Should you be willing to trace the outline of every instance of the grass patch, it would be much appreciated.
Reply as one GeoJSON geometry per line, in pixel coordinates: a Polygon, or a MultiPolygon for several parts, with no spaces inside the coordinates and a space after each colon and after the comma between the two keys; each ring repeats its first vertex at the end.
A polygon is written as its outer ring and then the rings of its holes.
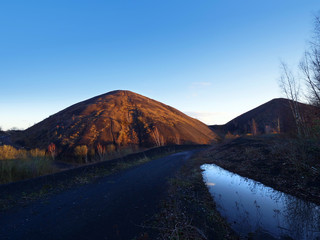
{"type": "Polygon", "coordinates": [[[35,148],[30,150],[20,149],[16,149],[15,147],[8,145],[0,146],[0,184],[3,184],[22,180],[36,177],[57,172],[58,170],[53,164],[52,159],[46,155],[46,151],[42,149],[35,148]]]}
{"type": "Polygon", "coordinates": [[[28,157],[30,158],[22,159],[0,160],[0,184],[4,184],[6,183],[13,182],[36,177],[56,172],[57,170],[53,165],[52,160],[47,157],[28,157]]]}

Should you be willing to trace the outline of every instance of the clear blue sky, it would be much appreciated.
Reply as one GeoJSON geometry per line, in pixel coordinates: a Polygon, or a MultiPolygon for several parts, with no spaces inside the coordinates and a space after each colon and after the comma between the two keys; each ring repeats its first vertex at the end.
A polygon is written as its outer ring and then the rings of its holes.
{"type": "Polygon", "coordinates": [[[199,1],[151,0],[106,1],[56,0],[49,1],[37,0],[22,1],[2,0],[0,4],[0,126],[5,130],[13,127],[26,128],[56,112],[75,103],[112,90],[121,89],[130,90],[165,103],[178,109],[209,124],[224,123],[236,116],[273,98],[281,96],[277,82],[279,75],[279,62],[283,59],[293,66],[299,61],[311,35],[313,17],[320,9],[320,0],[232,0],[203,0],[199,1]]]}

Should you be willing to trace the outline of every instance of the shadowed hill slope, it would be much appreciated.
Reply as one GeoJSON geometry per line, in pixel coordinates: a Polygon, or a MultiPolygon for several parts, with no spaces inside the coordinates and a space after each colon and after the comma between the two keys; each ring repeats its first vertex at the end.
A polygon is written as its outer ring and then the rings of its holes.
{"type": "MultiPolygon", "coordinates": [[[[264,133],[277,132],[288,133],[290,134],[295,133],[296,129],[295,121],[292,114],[290,106],[290,100],[282,98],[278,98],[272,100],[253,109],[235,118],[224,125],[213,125],[209,127],[214,131],[219,132],[223,134],[229,132],[233,134],[241,134],[252,133],[252,129],[253,121],[254,120],[256,124],[258,133],[264,133]]],[[[314,119],[319,118],[319,109],[313,106],[301,103],[298,103],[301,112],[304,117],[306,122],[310,123],[314,119]]]]}
{"type": "Polygon", "coordinates": [[[148,147],[156,145],[193,143],[196,144],[208,144],[218,137],[204,124],[197,120],[190,117],[171,107],[154,100],[132,92],[117,90],[101,95],[73,105],[53,115],[13,137],[13,140],[21,145],[28,147],[38,147],[45,148],[52,142],[62,149],[68,149],[73,148],[78,145],[85,145],[95,147],[99,144],[106,146],[112,145],[116,147],[127,146],[131,145],[148,147]]]}

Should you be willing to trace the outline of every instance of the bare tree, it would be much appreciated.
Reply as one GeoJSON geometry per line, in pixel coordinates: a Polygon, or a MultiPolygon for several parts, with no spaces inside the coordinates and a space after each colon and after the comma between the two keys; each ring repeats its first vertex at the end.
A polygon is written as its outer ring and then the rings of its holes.
{"type": "Polygon", "coordinates": [[[50,143],[48,147],[48,151],[50,154],[53,160],[55,160],[56,154],[56,145],[54,143],[50,143]]]}
{"type": "Polygon", "coordinates": [[[157,127],[155,127],[151,133],[151,135],[157,147],[158,146],[163,146],[165,145],[165,141],[163,136],[162,135],[161,136],[157,127]]]}
{"type": "Polygon", "coordinates": [[[180,145],[181,143],[181,138],[179,134],[177,132],[175,135],[175,144],[180,145]]]}
{"type": "Polygon", "coordinates": [[[308,99],[310,104],[320,107],[320,54],[315,52],[318,51],[314,49],[312,53],[308,52],[305,53],[305,55],[301,61],[299,66],[306,84],[307,88],[307,95],[306,95],[308,99]]]}
{"type": "MultiPolygon", "coordinates": [[[[305,53],[299,65],[299,75],[293,75],[292,73],[284,63],[281,63],[282,71],[282,75],[280,81],[280,86],[286,96],[290,100],[290,105],[297,127],[298,135],[302,136],[303,135],[308,136],[315,134],[310,131],[310,127],[315,127],[313,126],[315,118],[311,119],[312,123],[308,120],[308,122],[305,121],[300,111],[298,102],[300,94],[300,88],[299,81],[304,81],[306,88],[305,97],[309,102],[311,104],[320,108],[320,12],[314,19],[313,34],[313,38],[309,43],[309,47],[305,53]]],[[[305,112],[304,112],[304,114],[310,114],[305,112]]]]}
{"type": "Polygon", "coordinates": [[[320,11],[319,14],[315,16],[314,21],[314,41],[311,42],[314,44],[320,46],[320,11]]]}
{"type": "Polygon", "coordinates": [[[253,118],[252,120],[251,129],[252,130],[252,134],[253,136],[257,136],[258,135],[258,131],[256,122],[253,118]]]}
{"type": "Polygon", "coordinates": [[[103,146],[99,143],[98,143],[97,147],[97,151],[99,158],[100,161],[103,161],[105,159],[106,151],[105,147],[103,146]]]}
{"type": "Polygon", "coordinates": [[[307,90],[307,97],[310,103],[311,104],[320,107],[320,16],[315,16],[314,20],[314,24],[313,37],[311,42],[310,40],[309,49],[305,53],[300,63],[299,67],[306,84],[307,90]]]}
{"type": "Polygon", "coordinates": [[[280,123],[280,119],[278,116],[277,123],[277,133],[280,133],[281,132],[280,123]]]}
{"type": "Polygon", "coordinates": [[[298,103],[300,95],[300,87],[299,80],[294,76],[292,72],[284,62],[282,62],[281,65],[281,70],[282,72],[279,83],[280,87],[286,96],[287,99],[289,99],[289,103],[295,122],[297,129],[298,136],[301,136],[306,134],[304,126],[304,122],[299,108],[299,103],[298,103]]]}
{"type": "Polygon", "coordinates": [[[151,135],[156,145],[157,146],[161,146],[160,139],[160,135],[158,129],[155,127],[153,131],[152,130],[151,135]]]}

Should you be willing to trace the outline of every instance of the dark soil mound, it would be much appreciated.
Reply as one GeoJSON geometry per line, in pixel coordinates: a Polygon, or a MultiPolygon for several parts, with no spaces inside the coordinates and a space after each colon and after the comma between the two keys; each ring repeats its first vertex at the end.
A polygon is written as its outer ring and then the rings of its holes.
{"type": "MultiPolygon", "coordinates": [[[[247,112],[241,115],[230,121],[224,125],[214,125],[209,127],[213,130],[225,134],[229,132],[233,134],[245,134],[253,132],[253,120],[255,123],[257,128],[257,132],[261,134],[264,133],[280,133],[278,132],[285,133],[294,134],[296,131],[295,119],[293,117],[290,106],[290,100],[281,98],[277,98],[279,99],[274,99],[247,112]]],[[[301,103],[298,104],[301,113],[307,123],[312,124],[312,121],[320,116],[319,113],[319,109],[313,106],[301,103]]]]}
{"type": "Polygon", "coordinates": [[[204,124],[197,120],[190,117],[171,107],[141,95],[128,91],[119,91],[121,90],[107,93],[73,105],[51,116],[37,124],[22,132],[11,136],[13,140],[23,146],[45,148],[52,142],[61,149],[71,149],[79,145],[85,145],[95,147],[99,144],[112,147],[135,146],[146,147],[158,145],[177,144],[208,144],[218,137],[204,124]]]}

